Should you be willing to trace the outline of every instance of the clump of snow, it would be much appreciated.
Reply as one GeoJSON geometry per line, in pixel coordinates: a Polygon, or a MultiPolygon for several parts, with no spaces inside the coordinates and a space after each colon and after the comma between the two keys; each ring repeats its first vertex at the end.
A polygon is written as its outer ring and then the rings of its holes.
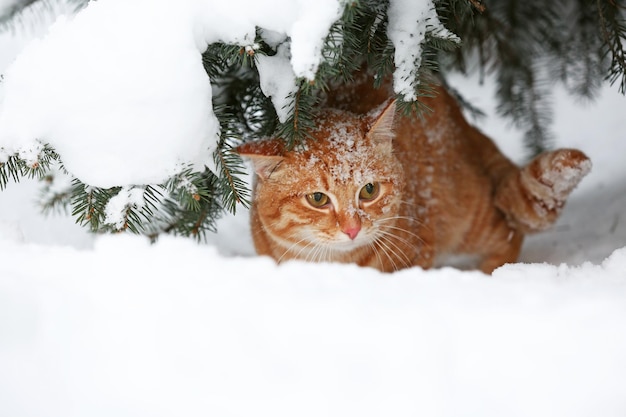
{"type": "Polygon", "coordinates": [[[278,47],[276,55],[268,56],[259,54],[256,58],[256,64],[259,72],[260,82],[260,88],[266,96],[270,97],[275,108],[280,122],[282,123],[286,122],[293,109],[291,105],[290,97],[297,92],[296,78],[290,61],[288,44],[283,44],[278,47]]]}
{"type": "Polygon", "coordinates": [[[40,155],[44,147],[39,141],[33,141],[30,146],[21,148],[18,153],[19,158],[23,160],[29,167],[36,167],[40,158],[40,155]]]}
{"type": "Polygon", "coordinates": [[[286,34],[270,30],[264,29],[260,29],[259,32],[260,35],[267,44],[271,47],[276,50],[279,46],[287,40],[286,34]]]}
{"type": "Polygon", "coordinates": [[[256,28],[259,28],[263,37],[276,45],[289,36],[291,47],[291,63],[296,76],[313,79],[319,65],[324,41],[332,24],[340,18],[346,0],[261,0],[239,0],[223,1],[201,0],[186,0],[193,2],[193,13],[200,23],[195,30],[198,37],[198,41],[205,44],[218,41],[244,45],[249,45],[255,40],[256,28]]]}
{"type": "Polygon", "coordinates": [[[395,48],[394,60],[396,67],[394,74],[394,91],[403,97],[404,101],[412,101],[417,99],[414,86],[418,83],[416,68],[421,65],[422,46],[428,33],[439,38],[460,41],[458,37],[446,29],[438,18],[433,2],[429,0],[390,0],[388,12],[389,21],[387,30],[388,36],[395,48]]]}
{"type": "Polygon", "coordinates": [[[328,33],[332,23],[339,19],[343,10],[342,4],[348,2],[344,0],[339,1],[335,0],[316,0],[315,2],[304,0],[299,0],[299,13],[308,18],[302,19],[295,22],[290,32],[292,41],[291,58],[294,71],[297,76],[313,80],[322,56],[323,41],[328,33]]]}
{"type": "Polygon", "coordinates": [[[123,230],[128,218],[128,211],[132,209],[140,209],[145,205],[144,192],[143,187],[122,187],[120,191],[113,197],[109,200],[105,208],[105,224],[110,224],[117,230],[123,230]]]}

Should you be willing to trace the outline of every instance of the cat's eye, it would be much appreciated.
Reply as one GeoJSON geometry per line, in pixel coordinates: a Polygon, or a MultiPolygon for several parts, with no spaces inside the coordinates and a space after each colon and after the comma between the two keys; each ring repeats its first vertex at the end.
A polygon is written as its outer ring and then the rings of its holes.
{"type": "Polygon", "coordinates": [[[376,182],[372,183],[368,183],[361,188],[359,195],[359,199],[363,201],[369,201],[373,200],[378,196],[380,189],[380,184],[376,182]]]}
{"type": "Polygon", "coordinates": [[[306,197],[307,200],[310,205],[316,208],[320,208],[325,206],[330,202],[329,198],[326,194],[319,192],[314,192],[316,193],[307,194],[306,197]]]}

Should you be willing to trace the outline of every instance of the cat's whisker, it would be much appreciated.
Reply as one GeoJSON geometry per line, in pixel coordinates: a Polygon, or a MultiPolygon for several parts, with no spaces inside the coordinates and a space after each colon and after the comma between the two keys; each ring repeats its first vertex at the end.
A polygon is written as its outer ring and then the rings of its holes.
{"type": "MultiPolygon", "coordinates": [[[[432,231],[431,227],[426,223],[421,220],[414,217],[404,216],[393,216],[391,217],[384,218],[380,219],[377,219],[375,223],[380,223],[393,220],[405,220],[416,223],[416,225],[420,226],[426,229],[427,230],[432,231]]],[[[386,225],[382,225],[380,226],[388,227],[390,227],[386,225]]],[[[410,233],[406,229],[405,232],[410,233]]],[[[401,230],[403,229],[399,229],[397,230],[401,230]]]]}
{"type": "Polygon", "coordinates": [[[327,262],[327,257],[329,249],[329,244],[328,244],[324,242],[320,246],[320,248],[318,256],[318,262],[327,262]]]}
{"type": "Polygon", "coordinates": [[[383,264],[382,258],[381,258],[378,247],[376,246],[376,242],[375,240],[371,242],[366,245],[373,251],[377,258],[378,262],[378,264],[382,266],[383,264]]]}
{"type": "Polygon", "coordinates": [[[408,248],[413,247],[415,246],[415,242],[413,242],[408,239],[406,239],[396,235],[397,234],[387,231],[381,230],[379,233],[378,237],[382,237],[383,236],[391,240],[396,240],[401,244],[402,244],[408,248]]]}
{"type": "Polygon", "coordinates": [[[377,223],[390,221],[397,220],[406,220],[417,223],[419,225],[425,225],[425,223],[419,219],[414,217],[406,216],[401,216],[397,215],[399,216],[394,216],[377,219],[375,222],[377,223]]]}
{"type": "Polygon", "coordinates": [[[332,245],[325,245],[324,255],[322,259],[324,262],[328,262],[332,261],[333,257],[333,249],[332,245]]]}
{"type": "Polygon", "coordinates": [[[305,260],[311,262],[323,262],[325,255],[327,245],[328,246],[325,242],[319,241],[312,241],[307,247],[307,248],[311,246],[313,247],[306,253],[305,260]]]}
{"type": "Polygon", "coordinates": [[[419,243],[426,244],[425,240],[422,237],[403,228],[401,228],[396,226],[384,225],[379,229],[380,233],[384,233],[393,237],[397,239],[410,246],[414,244],[408,240],[397,235],[397,234],[385,229],[389,229],[393,231],[399,231],[407,234],[415,238],[419,243]]]}
{"type": "Polygon", "coordinates": [[[416,202],[412,201],[404,200],[400,199],[399,202],[401,204],[402,204],[410,206],[415,206],[417,205],[416,202]]]}
{"type": "MultiPolygon", "coordinates": [[[[308,238],[304,237],[294,243],[288,248],[284,251],[284,252],[280,257],[277,262],[280,263],[286,255],[292,251],[292,250],[303,242],[307,240],[307,239],[308,238]]],[[[300,250],[296,253],[295,258],[299,258],[302,252],[313,244],[315,243],[311,241],[310,240],[307,244],[300,248],[300,250]]]]}
{"type": "MultiPolygon", "coordinates": [[[[314,255],[313,255],[317,249],[317,245],[315,244],[311,244],[306,247],[311,246],[311,249],[306,251],[303,257],[301,258],[308,262],[315,262],[314,255]]],[[[297,259],[301,259],[300,255],[302,252],[301,250],[298,254],[298,255],[297,259]]]]}
{"type": "Polygon", "coordinates": [[[386,246],[390,249],[392,253],[396,258],[404,263],[405,267],[410,267],[411,263],[410,259],[402,249],[400,245],[394,242],[392,238],[396,238],[398,237],[390,233],[384,233],[379,236],[377,240],[382,242],[382,241],[386,242],[386,246]]]}
{"type": "Polygon", "coordinates": [[[400,269],[398,265],[394,259],[398,258],[396,253],[388,244],[378,239],[371,242],[370,246],[374,251],[379,261],[381,266],[385,264],[384,263],[380,254],[381,252],[390,262],[393,270],[396,271],[400,269]]]}
{"type": "Polygon", "coordinates": [[[377,227],[382,228],[395,230],[403,232],[412,236],[423,242],[423,239],[417,234],[410,231],[405,228],[400,227],[396,225],[389,225],[384,223],[395,220],[406,220],[411,221],[417,223],[417,225],[426,227],[422,221],[418,219],[413,217],[403,216],[393,216],[391,217],[377,219],[374,223],[377,227]]]}
{"type": "Polygon", "coordinates": [[[319,245],[315,242],[311,242],[308,244],[298,252],[297,257],[297,259],[303,259],[308,262],[315,262],[315,256],[316,254],[319,249],[319,245]],[[302,257],[302,253],[306,248],[306,251],[302,257]]]}
{"type": "MultiPolygon", "coordinates": [[[[399,218],[411,221],[415,221],[416,222],[421,226],[425,227],[428,229],[430,228],[426,223],[414,217],[404,216],[395,216],[395,218],[399,218]]],[[[400,204],[403,205],[409,206],[413,212],[419,212],[418,207],[421,207],[415,202],[411,202],[404,200],[400,200],[400,204]]],[[[422,209],[425,209],[427,207],[421,206],[422,209]]]]}
{"type": "Polygon", "coordinates": [[[312,249],[307,253],[307,261],[314,262],[316,262],[319,255],[320,250],[320,246],[318,243],[314,243],[316,244],[312,245],[312,249]]]}
{"type": "Polygon", "coordinates": [[[316,244],[316,250],[315,259],[314,257],[315,262],[320,263],[324,261],[325,251],[326,245],[322,244],[318,244],[317,246],[316,244]]]}
{"type": "Polygon", "coordinates": [[[382,251],[386,256],[387,258],[391,263],[394,271],[395,271],[399,270],[398,266],[394,260],[394,256],[397,256],[394,250],[387,245],[383,239],[377,239],[372,242],[373,245],[377,245],[382,251]]]}
{"type": "MultiPolygon", "coordinates": [[[[381,234],[383,232],[390,237],[396,239],[400,241],[409,247],[414,247],[418,242],[424,249],[431,249],[434,247],[420,236],[416,234],[403,229],[398,229],[399,231],[403,231],[416,239],[416,242],[413,242],[408,239],[403,238],[399,236],[396,232],[385,231],[381,230],[381,234]]],[[[386,228],[392,228],[391,226],[386,228]]]]}
{"type": "Polygon", "coordinates": [[[322,262],[322,260],[324,249],[324,245],[319,243],[317,243],[314,248],[311,254],[311,260],[314,262],[318,262],[316,263],[322,262]]]}
{"type": "Polygon", "coordinates": [[[385,256],[392,264],[394,272],[397,268],[394,262],[392,257],[388,254],[383,245],[377,240],[373,240],[369,245],[374,251],[381,266],[381,268],[384,264],[380,255],[381,251],[385,256]]]}
{"type": "Polygon", "coordinates": [[[326,247],[325,262],[332,262],[335,256],[335,252],[333,246],[331,245],[327,245],[326,247]]]}
{"type": "Polygon", "coordinates": [[[322,245],[322,249],[320,252],[319,262],[332,262],[333,258],[333,249],[332,244],[324,244],[322,245]]]}

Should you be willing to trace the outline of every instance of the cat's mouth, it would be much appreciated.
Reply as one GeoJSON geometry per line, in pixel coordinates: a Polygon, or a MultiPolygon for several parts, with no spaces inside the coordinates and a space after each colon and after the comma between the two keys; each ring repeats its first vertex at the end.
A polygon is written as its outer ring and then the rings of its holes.
{"type": "Polygon", "coordinates": [[[296,258],[307,259],[331,260],[339,255],[341,256],[370,245],[373,243],[373,238],[363,231],[352,240],[348,235],[340,234],[332,236],[313,233],[308,233],[299,239],[296,243],[284,241],[283,245],[291,254],[296,254],[296,258]]]}
{"type": "Polygon", "coordinates": [[[329,241],[328,244],[333,250],[341,252],[349,252],[362,247],[370,244],[372,239],[370,239],[365,233],[361,233],[353,239],[349,238],[350,237],[344,235],[340,235],[329,241]]]}

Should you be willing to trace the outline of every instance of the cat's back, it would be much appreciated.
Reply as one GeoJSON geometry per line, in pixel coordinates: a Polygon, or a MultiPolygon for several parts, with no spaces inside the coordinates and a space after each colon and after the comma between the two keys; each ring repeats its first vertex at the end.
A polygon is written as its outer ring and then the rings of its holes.
{"type": "Polygon", "coordinates": [[[396,155],[402,164],[407,181],[405,192],[406,205],[404,214],[417,213],[423,224],[418,232],[427,237],[438,255],[444,255],[449,252],[474,252],[476,245],[488,238],[495,224],[503,223],[503,216],[492,206],[496,181],[487,168],[490,164],[502,165],[503,172],[517,168],[498,151],[494,143],[466,121],[455,99],[442,87],[435,87],[435,96],[421,99],[430,110],[421,116],[409,115],[399,115],[396,124],[396,155]]]}

